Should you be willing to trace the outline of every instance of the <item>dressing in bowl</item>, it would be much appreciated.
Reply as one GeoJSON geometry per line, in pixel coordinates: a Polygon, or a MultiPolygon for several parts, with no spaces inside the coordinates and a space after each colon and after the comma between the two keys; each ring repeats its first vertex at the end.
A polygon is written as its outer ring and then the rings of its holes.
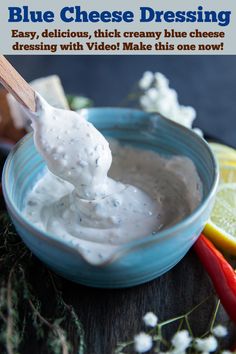
{"type": "MultiPolygon", "coordinates": [[[[73,209],[74,204],[68,196],[71,189],[59,196],[57,192],[61,181],[46,171],[44,161],[35,148],[31,134],[27,136],[16,146],[7,159],[3,174],[3,190],[9,212],[18,231],[24,241],[35,254],[50,267],[63,276],[74,281],[87,285],[99,287],[126,287],[142,283],[161,275],[177,263],[185,254],[197,238],[210,214],[216,188],[218,176],[215,160],[206,142],[191,131],[159,116],[129,109],[103,108],[85,109],[80,113],[107,137],[117,140],[119,144],[112,140],[113,162],[109,177],[118,180],[119,188],[116,198],[104,198],[110,208],[112,203],[121,203],[124,208],[122,215],[110,211],[106,216],[101,209],[104,205],[104,199],[99,206],[95,198],[86,199],[86,195],[79,195],[77,208],[73,209]],[[89,228],[96,223],[99,215],[104,215],[103,222],[98,225],[99,233],[93,232],[89,240],[80,228],[68,228],[68,223],[78,215],[77,209],[83,212],[87,219],[84,227],[89,228]],[[142,208],[142,212],[147,214],[144,219],[139,214],[141,210],[134,196],[129,209],[127,194],[135,196],[135,189],[143,195],[141,199],[148,207],[142,208]],[[51,178],[47,185],[51,186],[43,195],[49,197],[43,200],[35,197],[43,186],[43,178],[51,178]],[[40,209],[37,204],[39,200],[45,204],[43,220],[36,216],[40,209]],[[126,224],[125,231],[120,234],[119,243],[114,230],[120,230],[120,222],[126,224]],[[63,201],[67,207],[60,209],[59,204],[63,201]],[[130,186],[128,191],[123,186],[130,186]],[[150,182],[148,175],[153,178],[150,182]],[[158,173],[163,178],[158,178],[158,173]]],[[[72,188],[70,184],[65,187],[72,188]]]]}

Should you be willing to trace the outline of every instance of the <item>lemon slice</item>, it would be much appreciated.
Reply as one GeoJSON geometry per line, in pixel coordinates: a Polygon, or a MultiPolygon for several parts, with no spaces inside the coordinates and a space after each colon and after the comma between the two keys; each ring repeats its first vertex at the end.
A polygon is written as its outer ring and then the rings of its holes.
{"type": "Polygon", "coordinates": [[[209,144],[211,148],[218,159],[219,158],[224,156],[228,156],[228,157],[232,156],[233,159],[236,159],[236,151],[235,149],[225,145],[217,143],[210,142],[209,144]]]}
{"type": "Polygon", "coordinates": [[[218,161],[220,169],[220,184],[216,195],[216,199],[210,219],[204,229],[204,234],[216,244],[220,248],[235,256],[236,254],[236,150],[224,145],[216,143],[211,143],[209,144],[218,161]]]}
{"type": "Polygon", "coordinates": [[[209,143],[210,146],[215,156],[218,161],[220,169],[220,183],[231,183],[236,182],[236,150],[232,148],[222,144],[214,143],[209,143]]]}
{"type": "Polygon", "coordinates": [[[236,183],[225,183],[220,185],[217,193],[215,202],[211,216],[209,221],[206,225],[204,229],[204,234],[210,239],[219,247],[231,254],[236,255],[236,183]]]}
{"type": "Polygon", "coordinates": [[[220,168],[220,183],[236,183],[236,165],[232,165],[228,164],[229,165],[221,165],[220,168]]]}
{"type": "Polygon", "coordinates": [[[222,144],[214,143],[209,143],[210,146],[213,152],[220,164],[228,165],[236,165],[236,150],[232,148],[222,144]]]}

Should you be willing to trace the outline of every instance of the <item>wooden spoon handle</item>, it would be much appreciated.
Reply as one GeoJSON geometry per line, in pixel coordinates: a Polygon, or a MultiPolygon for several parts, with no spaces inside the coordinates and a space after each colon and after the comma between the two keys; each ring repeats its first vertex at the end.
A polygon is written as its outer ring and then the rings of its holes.
{"type": "Polygon", "coordinates": [[[24,105],[26,107],[31,111],[34,112],[36,111],[35,92],[32,88],[8,61],[3,55],[0,55],[0,81],[7,91],[11,93],[19,103],[24,105]]]}

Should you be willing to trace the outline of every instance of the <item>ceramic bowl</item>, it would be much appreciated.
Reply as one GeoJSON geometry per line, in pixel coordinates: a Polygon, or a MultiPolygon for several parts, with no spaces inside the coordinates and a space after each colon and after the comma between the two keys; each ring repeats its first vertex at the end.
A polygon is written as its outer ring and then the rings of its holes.
{"type": "Polygon", "coordinates": [[[151,280],[165,273],[181,260],[196,240],[209,217],[213,205],[218,179],[218,168],[213,155],[207,143],[200,137],[190,130],[160,116],[132,109],[110,108],[92,108],[81,111],[91,123],[92,122],[106,137],[116,138],[122,143],[155,151],[163,155],[186,155],[194,162],[203,185],[203,195],[202,202],[193,213],[177,224],[154,235],[150,235],[121,246],[115,256],[99,266],[94,266],[87,263],[73,246],[65,241],[60,240],[53,234],[49,234],[38,229],[21,215],[26,195],[34,185],[46,166],[34,146],[32,134],[27,135],[16,145],[7,158],[2,175],[3,191],[9,214],[21,238],[36,256],[58,274],[72,281],[89,286],[105,288],[118,288],[134,286],[151,280]]]}

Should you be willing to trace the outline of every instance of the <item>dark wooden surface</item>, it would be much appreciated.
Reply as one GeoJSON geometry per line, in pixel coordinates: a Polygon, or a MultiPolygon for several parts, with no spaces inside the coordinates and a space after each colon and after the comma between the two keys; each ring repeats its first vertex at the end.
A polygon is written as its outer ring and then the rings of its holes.
{"type": "MultiPolygon", "coordinates": [[[[81,314],[81,318],[86,329],[86,333],[89,354],[109,354],[114,352],[114,348],[117,342],[132,339],[134,335],[144,328],[142,321],[142,316],[148,311],[152,311],[157,314],[160,320],[168,319],[186,312],[210,294],[212,290],[209,280],[193,252],[190,252],[175,268],[156,280],[144,285],[130,289],[109,291],[89,289],[72,285],[68,283],[64,285],[64,292],[67,299],[76,305],[81,314]]],[[[194,314],[192,321],[195,332],[200,334],[204,332],[213,310],[215,303],[214,298],[199,311],[194,314]]],[[[222,310],[219,317],[226,323],[228,323],[227,317],[222,310]]],[[[236,331],[232,329],[232,334],[229,342],[236,337],[236,331]]],[[[171,335],[172,328],[168,328],[171,330],[166,335],[171,335]]]]}
{"type": "MultiPolygon", "coordinates": [[[[76,309],[78,315],[83,324],[85,331],[85,339],[87,347],[86,354],[113,354],[116,346],[119,341],[126,341],[132,339],[134,335],[140,331],[145,329],[142,322],[142,316],[148,311],[152,311],[157,314],[161,321],[177,316],[186,312],[213,292],[210,280],[202,267],[193,251],[190,251],[179,264],[166,274],[155,280],[144,285],[127,289],[113,290],[106,290],[89,288],[72,283],[58,277],[57,282],[63,293],[63,297],[68,304],[72,304],[76,309]]],[[[191,316],[191,324],[195,334],[200,335],[206,331],[216,304],[216,300],[213,296],[198,310],[191,316]]],[[[32,337],[29,337],[25,343],[22,354],[37,354],[48,353],[46,344],[32,337]]],[[[225,347],[229,348],[235,342],[236,336],[236,328],[229,320],[221,306],[217,319],[217,323],[219,322],[226,325],[231,332],[224,342],[225,347]]],[[[42,292],[42,288],[44,285],[44,279],[40,272],[41,262],[32,270],[33,276],[36,280],[35,288],[42,292]]],[[[47,294],[44,289],[44,305],[49,311],[50,307],[53,302],[53,294],[47,294]]],[[[70,323],[67,323],[67,329],[73,344],[73,349],[72,353],[77,353],[75,351],[78,341],[77,336],[70,332],[70,323]]],[[[168,326],[168,330],[165,333],[167,337],[171,337],[176,326],[168,326]]],[[[134,353],[130,349],[129,354],[134,353]]]]}

